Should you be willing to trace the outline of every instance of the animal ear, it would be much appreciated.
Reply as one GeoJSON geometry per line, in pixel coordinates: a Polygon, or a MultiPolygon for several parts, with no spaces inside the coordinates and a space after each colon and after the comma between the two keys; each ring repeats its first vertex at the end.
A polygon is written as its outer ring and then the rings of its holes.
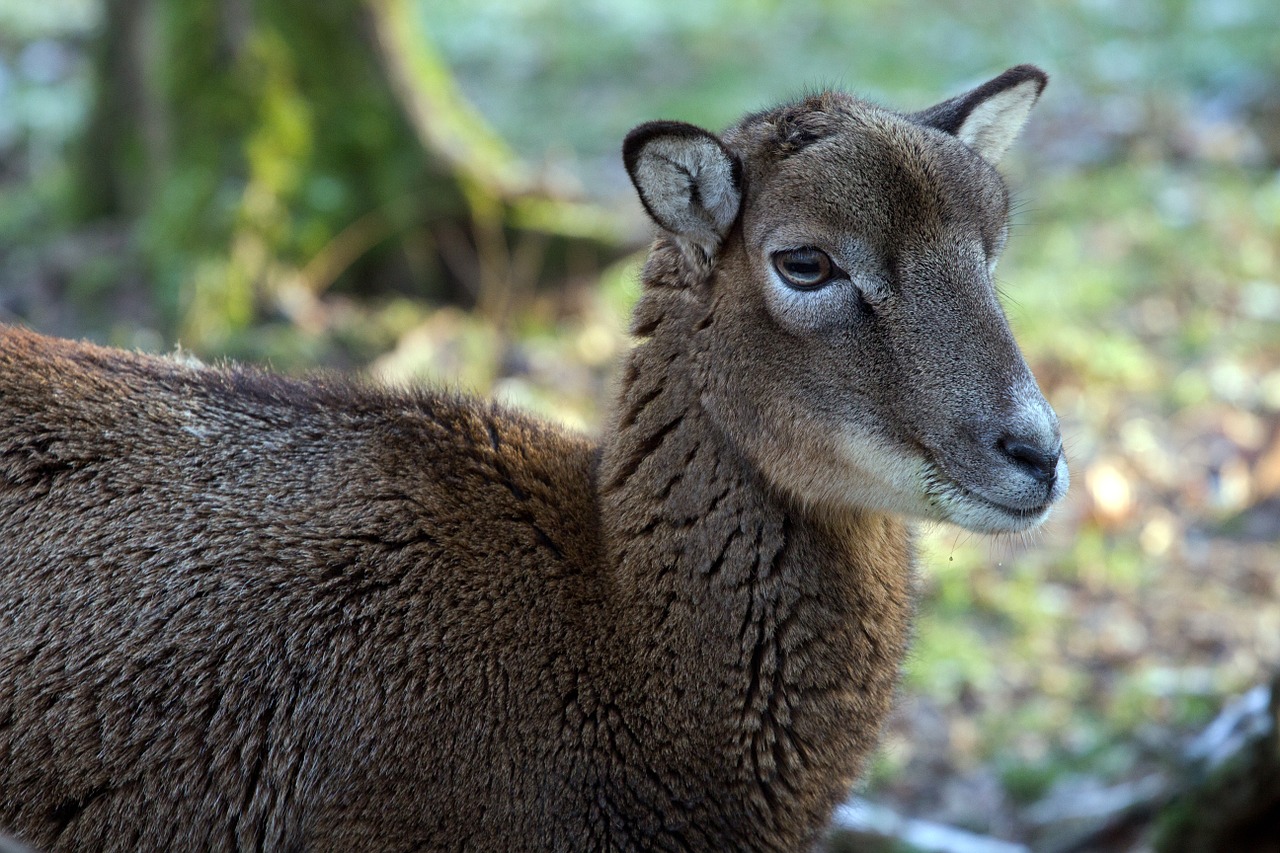
{"type": "Polygon", "coordinates": [[[911,116],[917,123],[934,127],[956,136],[979,155],[993,165],[997,164],[1014,141],[1048,81],[1048,76],[1040,69],[1032,65],[1018,65],[967,93],[948,100],[911,116]]]}
{"type": "Polygon", "coordinates": [[[623,145],[624,164],[646,210],[656,223],[679,238],[700,248],[709,257],[716,252],[738,215],[741,204],[741,163],[716,136],[700,128],[682,122],[656,121],[638,126],[627,135],[623,145]]]}

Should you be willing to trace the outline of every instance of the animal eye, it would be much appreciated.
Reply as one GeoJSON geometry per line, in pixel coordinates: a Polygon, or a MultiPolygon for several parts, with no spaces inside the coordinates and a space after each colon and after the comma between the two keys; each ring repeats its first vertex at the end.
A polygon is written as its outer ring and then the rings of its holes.
{"type": "Polygon", "coordinates": [[[837,276],[840,272],[825,252],[811,246],[799,249],[783,251],[773,254],[773,263],[776,270],[790,286],[800,289],[813,289],[821,286],[837,276]]]}

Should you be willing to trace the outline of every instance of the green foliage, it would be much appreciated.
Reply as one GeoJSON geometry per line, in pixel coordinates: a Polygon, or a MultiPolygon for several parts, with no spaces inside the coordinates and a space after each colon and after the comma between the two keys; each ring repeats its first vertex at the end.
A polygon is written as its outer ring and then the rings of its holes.
{"type": "Polygon", "coordinates": [[[175,309],[186,321],[184,336],[214,346],[253,321],[258,290],[281,268],[302,267],[354,220],[374,210],[387,221],[385,234],[418,215],[406,209],[449,204],[444,182],[427,194],[429,178],[420,148],[404,121],[368,48],[350,35],[360,21],[360,2],[297,3],[278,0],[250,4],[240,32],[224,20],[225,5],[215,0],[164,3],[157,64],[162,70],[161,104],[174,137],[161,181],[161,195],[146,209],[144,240],[165,291],[180,295],[175,309]]]}
{"type": "Polygon", "coordinates": [[[591,179],[608,180],[601,163],[614,160],[617,140],[641,117],[683,119],[713,127],[814,86],[837,85],[908,107],[930,104],[937,94],[1014,63],[1032,61],[1044,65],[1055,78],[1049,99],[1086,97],[1113,114],[1090,119],[1137,123],[1146,104],[1176,102],[1190,93],[1260,83],[1280,69],[1273,33],[1280,31],[1280,6],[1261,0],[1220,3],[1167,0],[1029,3],[1013,0],[979,4],[935,3],[926,9],[894,0],[852,3],[829,0],[807,2],[708,0],[675,3],[609,4],[583,0],[531,3],[514,0],[433,0],[420,3],[425,20],[473,99],[518,149],[540,157],[549,149],[575,153],[591,179]]]}

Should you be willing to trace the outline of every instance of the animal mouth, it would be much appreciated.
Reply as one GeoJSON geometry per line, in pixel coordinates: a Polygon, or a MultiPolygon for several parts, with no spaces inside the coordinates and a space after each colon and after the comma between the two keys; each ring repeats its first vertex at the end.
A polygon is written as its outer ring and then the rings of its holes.
{"type": "Polygon", "coordinates": [[[952,509],[964,506],[981,511],[993,512],[1023,527],[1034,526],[1044,519],[1056,500],[1051,491],[1044,500],[1028,506],[1006,504],[988,497],[943,472],[943,468],[931,459],[930,468],[926,490],[948,518],[953,515],[952,509]]]}
{"type": "Polygon", "coordinates": [[[961,494],[965,500],[980,504],[987,507],[995,509],[1017,519],[1031,520],[1048,511],[1054,501],[1049,499],[1037,504],[1027,507],[1021,507],[1004,504],[986,497],[972,490],[953,480],[947,482],[953,489],[961,494]]]}

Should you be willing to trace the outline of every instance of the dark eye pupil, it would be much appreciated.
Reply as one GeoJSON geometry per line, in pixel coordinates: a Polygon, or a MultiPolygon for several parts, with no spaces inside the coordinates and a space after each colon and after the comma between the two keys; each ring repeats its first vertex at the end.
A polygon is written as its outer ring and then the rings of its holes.
{"type": "Polygon", "coordinates": [[[796,287],[815,287],[826,282],[832,275],[832,263],[825,253],[815,249],[801,249],[779,253],[775,258],[775,267],[788,283],[796,287]]]}

